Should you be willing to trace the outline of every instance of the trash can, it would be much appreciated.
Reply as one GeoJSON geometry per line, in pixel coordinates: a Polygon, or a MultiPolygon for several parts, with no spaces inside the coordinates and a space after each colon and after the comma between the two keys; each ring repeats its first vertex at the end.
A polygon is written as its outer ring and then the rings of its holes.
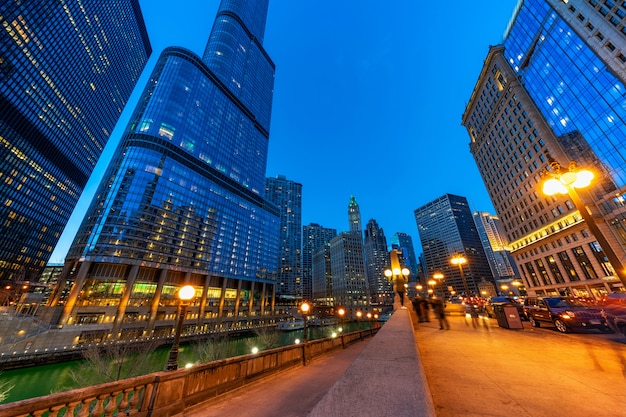
{"type": "Polygon", "coordinates": [[[499,303],[494,305],[494,312],[499,326],[504,328],[515,329],[523,329],[523,325],[516,306],[512,304],[508,303],[499,303]]]}

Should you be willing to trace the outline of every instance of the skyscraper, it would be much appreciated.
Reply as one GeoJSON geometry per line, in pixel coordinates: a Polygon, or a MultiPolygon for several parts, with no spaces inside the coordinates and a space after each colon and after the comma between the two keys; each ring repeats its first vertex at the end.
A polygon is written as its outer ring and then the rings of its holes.
{"type": "Polygon", "coordinates": [[[470,293],[466,295],[479,294],[479,282],[484,281],[493,284],[493,278],[466,197],[446,194],[414,211],[417,226],[424,255],[425,267],[428,280],[437,272],[444,274],[444,284],[446,288],[450,286],[459,294],[464,293],[466,283],[470,293]],[[451,265],[451,259],[457,255],[463,255],[468,262],[461,268],[451,265]]]}
{"type": "MultiPolygon", "coordinates": [[[[314,263],[314,255],[320,248],[328,247],[329,243],[337,234],[336,229],[326,228],[314,223],[303,226],[302,237],[302,265],[301,269],[302,275],[302,295],[305,300],[313,300],[318,297],[327,297],[326,284],[322,285],[321,282],[326,280],[321,277],[317,292],[314,287],[313,275],[314,263]]],[[[331,296],[330,291],[327,296],[331,296]]],[[[327,269],[324,266],[323,270],[327,269]]]]}
{"type": "Polygon", "coordinates": [[[614,2],[564,2],[556,0],[528,0],[520,3],[510,23],[503,44],[491,48],[462,119],[471,139],[470,148],[511,246],[511,251],[528,291],[537,294],[566,294],[598,298],[610,291],[625,289],[605,253],[609,249],[623,259],[626,254],[626,208],[623,195],[626,184],[626,149],[623,145],[626,132],[626,70],[625,5],[614,2]],[[592,169],[597,174],[592,187],[579,193],[586,207],[576,207],[572,196],[548,197],[541,192],[542,184],[554,171],[551,162],[559,162],[566,172],[571,162],[592,169]],[[593,225],[586,224],[581,209],[589,213],[601,236],[592,235],[593,225]],[[604,248],[597,242],[602,236],[607,242],[604,248]]]}
{"type": "Polygon", "coordinates": [[[186,49],[171,47],[163,51],[69,252],[65,264],[65,277],[73,285],[68,297],[59,300],[60,287],[50,305],[63,305],[58,323],[105,322],[105,317],[114,317],[110,331],[113,337],[163,336],[170,333],[173,325],[171,310],[177,303],[176,293],[182,285],[192,284],[197,290],[189,312],[194,319],[189,331],[228,330],[260,325],[273,310],[279,242],[279,210],[264,199],[265,177],[274,73],[274,65],[262,46],[268,0],[222,0],[202,59],[186,49]],[[96,318],[90,310],[86,306],[99,306],[96,318]]]}
{"type": "Polygon", "coordinates": [[[405,264],[411,271],[411,276],[410,280],[417,280],[418,276],[420,272],[415,251],[413,244],[412,237],[406,233],[400,232],[396,232],[392,237],[391,241],[393,246],[394,244],[398,249],[402,251],[405,264]]]}
{"type": "Polygon", "coordinates": [[[281,297],[301,299],[303,294],[301,275],[302,223],[301,217],[302,207],[302,184],[289,180],[284,175],[279,175],[274,178],[266,178],[265,187],[265,193],[266,199],[278,207],[280,220],[280,240],[278,258],[278,271],[276,287],[276,294],[281,297]]]}
{"type": "Polygon", "coordinates": [[[138,0],[110,2],[82,2],[75,0],[60,2],[44,2],[9,0],[0,4],[0,138],[0,194],[3,200],[0,206],[0,281],[35,281],[44,268],[55,246],[152,51],[140,9],[138,0]]]}
{"type": "Polygon", "coordinates": [[[366,273],[370,298],[371,302],[377,304],[387,302],[393,303],[393,286],[389,279],[384,275],[384,271],[390,267],[389,253],[387,247],[387,242],[383,230],[374,219],[370,219],[366,226],[364,235],[365,263],[366,273]]]}
{"type": "Polygon", "coordinates": [[[352,233],[358,234],[362,239],[362,227],[360,211],[359,206],[354,196],[350,196],[350,201],[348,207],[349,231],[352,233]]]}
{"type": "Polygon", "coordinates": [[[512,279],[519,278],[519,273],[516,266],[511,257],[501,223],[498,217],[485,212],[474,212],[474,220],[493,274],[495,279],[512,279]]]}
{"type": "Polygon", "coordinates": [[[365,267],[363,260],[363,243],[360,234],[349,232],[343,232],[331,240],[330,245],[330,258],[332,278],[332,289],[335,306],[341,306],[347,308],[353,315],[357,309],[368,307],[368,294],[365,267]]]}

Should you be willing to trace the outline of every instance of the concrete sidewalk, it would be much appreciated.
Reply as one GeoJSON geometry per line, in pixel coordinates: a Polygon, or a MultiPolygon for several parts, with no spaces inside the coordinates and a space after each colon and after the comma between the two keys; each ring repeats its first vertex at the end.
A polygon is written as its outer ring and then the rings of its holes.
{"type": "Polygon", "coordinates": [[[316,358],[303,367],[292,368],[246,385],[186,410],[182,416],[189,417],[221,417],[225,416],[248,417],[296,417],[307,416],[372,340],[368,338],[363,341],[355,343],[344,349],[316,358]]]}
{"type": "Polygon", "coordinates": [[[475,329],[470,319],[454,316],[448,318],[451,331],[440,331],[436,320],[426,323],[414,323],[418,347],[438,417],[479,416],[553,417],[557,416],[578,417],[626,417],[626,342],[621,335],[581,334],[562,334],[552,329],[533,329],[528,322],[523,322],[524,330],[514,330],[499,327],[496,320],[479,321],[475,329]]]}
{"type": "Polygon", "coordinates": [[[397,310],[375,337],[316,359],[306,366],[291,369],[223,395],[185,412],[188,417],[234,416],[241,417],[350,417],[412,417],[428,415],[433,410],[437,417],[556,417],[626,417],[626,340],[621,335],[577,334],[562,334],[550,329],[534,329],[526,321],[522,330],[512,330],[499,327],[496,320],[479,321],[474,328],[471,320],[459,315],[448,317],[452,330],[440,331],[437,321],[418,323],[412,310],[397,310]],[[432,409],[427,405],[432,400],[432,409]]]}
{"type": "Polygon", "coordinates": [[[395,416],[430,417],[435,415],[431,396],[415,344],[415,338],[412,330],[411,311],[407,309],[397,309],[391,317],[309,415],[311,417],[327,417],[331,416],[352,417],[377,416],[395,416]]]}

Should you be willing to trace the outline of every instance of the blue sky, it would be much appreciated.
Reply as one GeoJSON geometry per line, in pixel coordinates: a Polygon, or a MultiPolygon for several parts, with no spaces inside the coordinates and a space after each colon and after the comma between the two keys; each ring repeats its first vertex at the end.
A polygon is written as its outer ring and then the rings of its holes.
{"type": "MultiPolygon", "coordinates": [[[[469,136],[460,121],[490,47],[502,43],[504,31],[518,0],[484,0],[438,2],[415,0],[271,0],[263,45],[276,65],[276,72],[267,175],[273,177],[280,174],[303,185],[303,226],[313,222],[340,232],[348,229],[347,207],[352,194],[359,204],[364,228],[369,219],[375,219],[389,240],[396,231],[412,235],[416,251],[420,252],[419,237],[413,214],[415,209],[446,193],[468,197],[472,210],[495,212],[469,150],[469,136]]],[[[182,46],[202,55],[219,4],[218,0],[177,0],[174,8],[169,0],[139,0],[153,49],[153,54],[49,262],[62,262],[129,117],[162,49],[168,46],[182,46]]]]}

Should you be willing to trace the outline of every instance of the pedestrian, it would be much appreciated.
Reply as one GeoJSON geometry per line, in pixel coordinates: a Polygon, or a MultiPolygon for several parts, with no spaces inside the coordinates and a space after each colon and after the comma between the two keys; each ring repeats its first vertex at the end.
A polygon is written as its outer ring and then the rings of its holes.
{"type": "Polygon", "coordinates": [[[419,308],[419,295],[412,300],[412,302],[413,308],[417,316],[418,320],[418,322],[422,322],[422,319],[419,308]]]}
{"type": "Polygon", "coordinates": [[[421,297],[420,304],[420,310],[422,314],[423,320],[425,322],[430,322],[429,315],[429,304],[427,299],[423,297],[421,297]]]}
{"type": "Polygon", "coordinates": [[[397,293],[400,299],[401,307],[402,309],[406,309],[405,305],[404,307],[405,296],[406,286],[405,288],[406,280],[403,276],[400,276],[396,278],[394,286],[397,293]]]}
{"type": "Polygon", "coordinates": [[[434,313],[439,322],[440,330],[450,330],[450,326],[445,313],[445,305],[442,299],[438,297],[432,297],[431,302],[434,313]]]}
{"type": "Polygon", "coordinates": [[[421,296],[419,295],[414,298],[412,302],[414,307],[414,309],[418,318],[418,322],[424,322],[428,321],[427,311],[426,306],[427,308],[427,304],[426,300],[421,296]]]}

